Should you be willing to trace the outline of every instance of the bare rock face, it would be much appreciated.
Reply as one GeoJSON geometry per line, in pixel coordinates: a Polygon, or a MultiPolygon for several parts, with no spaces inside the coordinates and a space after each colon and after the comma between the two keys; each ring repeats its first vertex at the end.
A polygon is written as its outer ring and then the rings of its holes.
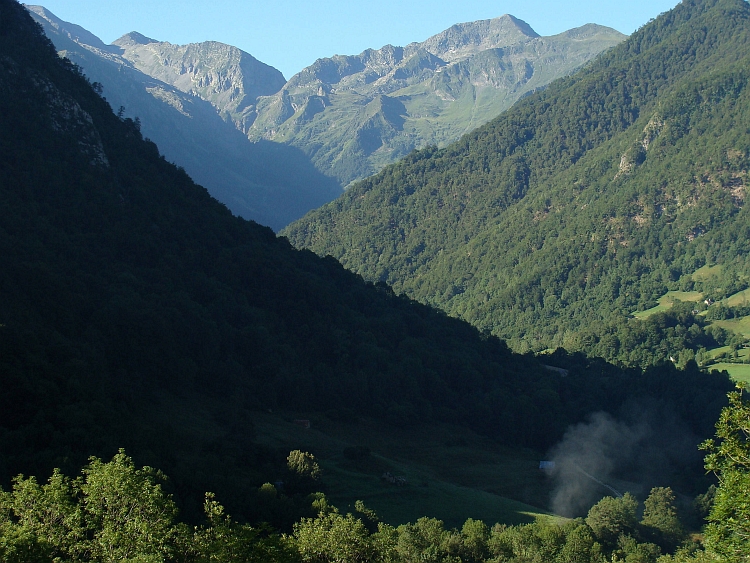
{"type": "Polygon", "coordinates": [[[253,140],[267,139],[295,146],[310,155],[317,169],[336,178],[344,185],[374,173],[415,149],[431,145],[444,145],[495,117],[524,95],[574,71],[604,50],[620,42],[625,36],[612,29],[591,24],[551,37],[541,37],[526,23],[509,14],[494,19],[458,24],[422,42],[400,47],[387,45],[377,50],[369,49],[357,55],[320,59],[291,78],[277,94],[259,98],[254,109],[257,116],[246,133],[253,140]],[[391,108],[385,113],[373,114],[373,107],[391,108]]]}
{"type": "Polygon", "coordinates": [[[507,14],[497,18],[473,22],[457,24],[421,43],[410,44],[407,49],[422,49],[435,55],[448,62],[459,60],[488,49],[510,46],[532,39],[540,37],[527,23],[507,14]]]}
{"type": "Polygon", "coordinates": [[[143,73],[173,86],[183,92],[197,96],[213,105],[224,118],[232,121],[240,130],[244,130],[254,118],[253,111],[257,97],[276,93],[286,83],[283,75],[276,69],[259,61],[247,53],[233,46],[211,41],[186,45],[176,45],[151,39],[132,31],[112,44],[122,49],[121,56],[143,73]]]}
{"type": "MultiPolygon", "coordinates": [[[[59,52],[81,67],[90,80],[102,84],[104,95],[116,113],[122,107],[122,117],[139,118],[143,135],[154,141],[167,159],[178,164],[236,214],[278,230],[307,212],[337,197],[341,192],[340,184],[317,171],[299,149],[265,141],[252,143],[243,132],[255,115],[253,108],[257,96],[276,92],[285,82],[281,73],[234,47],[214,42],[183,46],[160,42],[135,32],[125,35],[113,45],[107,45],[84,29],[59,19],[40,6],[26,6],[32,16],[41,25],[59,52]]],[[[85,117],[61,100],[55,119],[60,127],[85,126],[85,117]]],[[[97,138],[87,138],[85,150],[93,162],[106,163],[106,156],[97,152],[97,138]]]]}

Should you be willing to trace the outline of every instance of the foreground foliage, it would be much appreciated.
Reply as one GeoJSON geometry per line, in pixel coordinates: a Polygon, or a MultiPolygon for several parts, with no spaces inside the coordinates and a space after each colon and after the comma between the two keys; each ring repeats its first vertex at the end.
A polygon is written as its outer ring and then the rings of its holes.
{"type": "Polygon", "coordinates": [[[592,509],[588,519],[571,521],[561,525],[550,521],[518,526],[497,525],[491,529],[481,521],[468,519],[461,530],[446,530],[440,520],[425,517],[397,528],[377,522],[377,517],[361,503],[356,503],[361,515],[343,514],[326,505],[317,517],[300,519],[291,535],[279,535],[264,527],[255,528],[234,522],[210,493],[206,495],[203,524],[192,528],[176,520],[176,506],[160,485],[165,476],[150,468],[136,469],[131,459],[122,450],[108,464],[93,457],[78,478],[72,480],[56,470],[44,486],[31,477],[17,476],[11,492],[0,495],[0,559],[7,563],[53,561],[109,562],[122,561],[248,562],[261,561],[346,562],[371,561],[413,562],[422,561],[508,561],[543,556],[545,561],[600,562],[606,554],[645,553],[652,562],[660,552],[657,546],[636,541],[635,499],[605,499],[592,509]],[[618,519],[620,504],[632,518],[618,519]],[[603,518],[609,522],[606,531],[598,524],[603,518]]]}
{"type": "MultiPolygon", "coordinates": [[[[688,539],[676,513],[674,493],[668,488],[655,487],[645,501],[642,519],[638,522],[639,503],[629,492],[619,498],[606,497],[590,509],[587,517],[559,522],[550,518],[522,526],[488,525],[469,518],[460,529],[447,530],[440,520],[427,517],[395,527],[379,522],[374,512],[357,501],[354,513],[342,514],[317,494],[318,516],[299,520],[288,535],[235,522],[209,492],[205,497],[203,523],[192,527],[177,521],[177,509],[171,497],[161,488],[166,477],[148,466],[139,470],[122,450],[108,463],[92,457],[80,476],[72,480],[57,469],[43,486],[32,477],[16,476],[11,492],[0,491],[0,560],[7,563],[64,561],[71,562],[272,562],[337,563],[380,562],[402,563],[435,562],[468,563],[499,562],[602,563],[619,560],[634,563],[721,561],[729,563],[747,561],[747,488],[742,489],[748,474],[748,430],[750,426],[750,405],[734,392],[717,425],[718,444],[707,442],[706,467],[720,472],[720,483],[706,532],[705,549],[688,539]]],[[[310,456],[304,452],[293,452],[289,463],[310,456]]]]}
{"type": "Polygon", "coordinates": [[[708,441],[701,446],[709,452],[706,458],[706,468],[716,473],[720,482],[709,518],[709,524],[706,529],[706,545],[709,550],[733,561],[744,561],[750,558],[750,402],[743,398],[742,390],[730,394],[730,405],[723,410],[717,424],[717,441],[708,441]]]}
{"type": "MultiPolygon", "coordinates": [[[[163,489],[164,475],[149,467],[138,469],[122,450],[108,463],[93,457],[78,478],[71,479],[56,469],[44,486],[33,477],[16,476],[11,492],[0,491],[0,560],[6,563],[67,562],[258,562],[353,563],[366,561],[400,563],[435,562],[469,563],[492,562],[604,563],[612,560],[635,563],[742,562],[748,560],[748,499],[750,404],[736,391],[716,424],[718,442],[707,441],[706,467],[719,473],[719,485],[705,532],[705,547],[688,539],[676,512],[674,493],[668,488],[655,487],[645,501],[642,518],[638,522],[639,503],[629,492],[620,498],[606,497],[591,508],[586,518],[558,522],[552,519],[516,526],[495,525],[491,528],[481,521],[468,519],[460,529],[446,530],[442,521],[427,517],[395,527],[379,522],[374,512],[357,501],[354,513],[342,514],[317,494],[318,516],[298,520],[291,534],[279,534],[265,526],[255,527],[235,522],[209,492],[205,497],[203,523],[192,527],[177,521],[176,503],[163,489]]],[[[294,452],[289,462],[310,456],[304,452],[294,452]]]]}

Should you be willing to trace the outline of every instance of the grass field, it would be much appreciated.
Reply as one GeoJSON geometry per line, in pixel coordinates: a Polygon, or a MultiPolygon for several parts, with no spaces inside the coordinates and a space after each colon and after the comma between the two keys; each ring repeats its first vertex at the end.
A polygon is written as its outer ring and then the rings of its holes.
{"type": "Polygon", "coordinates": [[[742,335],[750,339],[750,316],[737,319],[733,319],[714,321],[712,324],[725,329],[742,335]]]}
{"type": "Polygon", "coordinates": [[[727,306],[734,307],[746,305],[750,302],[750,289],[746,289],[735,294],[721,301],[721,303],[727,306]]]}
{"type": "Polygon", "coordinates": [[[396,525],[414,521],[423,516],[435,517],[444,521],[447,527],[459,527],[469,518],[481,519],[487,523],[525,523],[548,514],[538,506],[544,506],[549,499],[550,482],[538,469],[539,454],[528,450],[504,448],[467,430],[447,425],[433,425],[405,430],[384,427],[366,420],[353,424],[334,423],[322,416],[312,420],[312,428],[305,429],[293,424],[292,419],[306,415],[261,414],[253,420],[258,441],[277,448],[307,450],[315,455],[323,470],[323,490],[331,502],[343,511],[352,510],[356,500],[361,500],[378,514],[383,521],[396,525]],[[343,455],[344,448],[355,445],[368,447],[373,453],[365,460],[353,461],[343,455]],[[408,484],[401,487],[385,482],[380,476],[386,471],[406,477],[408,484]]]}
{"type": "Polygon", "coordinates": [[[658,305],[647,310],[633,313],[633,316],[640,319],[644,319],[656,313],[665,311],[671,308],[675,301],[692,302],[696,302],[702,299],[703,296],[701,292],[694,291],[690,292],[676,291],[669,291],[657,300],[658,305]]]}
{"type": "Polygon", "coordinates": [[[705,265],[694,272],[691,276],[693,280],[700,281],[705,281],[713,277],[720,275],[722,267],[721,265],[705,265]]]}
{"type": "MultiPolygon", "coordinates": [[[[717,348],[711,349],[707,351],[711,359],[715,359],[719,356],[726,353],[731,353],[732,348],[729,346],[725,346],[717,348]]],[[[750,358],[750,349],[745,348],[738,350],[738,357],[741,361],[750,358]]]]}
{"type": "Polygon", "coordinates": [[[713,364],[708,367],[709,370],[716,370],[721,371],[726,370],[734,381],[740,382],[746,385],[750,385],[750,364],[719,363],[713,364]]]}

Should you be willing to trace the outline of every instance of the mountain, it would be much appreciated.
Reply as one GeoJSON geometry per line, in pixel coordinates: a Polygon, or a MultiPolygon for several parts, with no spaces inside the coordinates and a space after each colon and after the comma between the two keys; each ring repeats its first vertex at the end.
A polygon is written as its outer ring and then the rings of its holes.
{"type": "MultiPolygon", "coordinates": [[[[151,39],[133,31],[108,46],[83,29],[60,21],[41,7],[30,7],[57,45],[94,80],[101,82],[115,109],[121,101],[129,116],[140,116],[146,134],[236,213],[278,227],[302,216],[306,211],[334,199],[352,181],[366,177],[417,148],[451,142],[510,107],[516,100],[579,68],[602,51],[622,41],[626,37],[613,29],[591,24],[549,37],[540,37],[527,23],[510,16],[455,25],[421,43],[367,50],[358,55],[320,59],[285,82],[281,74],[235,47],[213,42],[181,46],[151,39]],[[230,159],[224,156],[234,143],[248,150],[236,135],[209,157],[204,147],[184,142],[179,151],[173,149],[166,122],[155,126],[152,108],[142,100],[113,100],[133,88],[124,88],[123,79],[134,79],[148,94],[184,113],[191,103],[208,102],[225,122],[271,153],[267,140],[288,148],[258,158],[236,174],[229,174],[241,160],[235,148],[230,159]],[[92,52],[129,71],[126,76],[100,75],[91,57],[92,52]],[[271,165],[281,160],[294,161],[292,178],[274,178],[271,165]],[[259,186],[232,185],[232,178],[259,178],[259,186]],[[197,163],[213,160],[222,163],[209,173],[197,163]],[[260,192],[262,204],[246,195],[260,192]],[[280,210],[278,218],[268,219],[276,205],[280,210]],[[292,210],[283,211],[299,198],[303,200],[292,210]],[[304,180],[305,174],[314,179],[308,187],[304,180]],[[65,43],[75,36],[76,48],[65,43]],[[310,160],[320,174],[308,168],[310,160]]],[[[215,138],[215,132],[211,136],[189,133],[188,139],[215,138]]]]}
{"type": "Polygon", "coordinates": [[[564,346],[630,365],[648,365],[671,360],[684,363],[708,349],[731,345],[737,354],[745,338],[721,332],[730,325],[709,325],[705,304],[732,297],[739,303],[750,279],[748,213],[745,203],[750,147],[748,64],[750,60],[750,6],[742,0],[687,0],[644,27],[573,76],[556,81],[545,90],[527,97],[496,119],[442,150],[427,147],[355,186],[337,200],[313,212],[283,231],[294,245],[332,256],[367,279],[391,284],[395,291],[438,307],[508,341],[515,350],[541,350],[564,346]],[[673,296],[690,303],[641,322],[629,317],[656,305],[657,298],[673,296]]]}
{"type": "MultiPolygon", "coordinates": [[[[647,487],[658,476],[641,472],[635,461],[648,459],[660,478],[684,491],[701,490],[704,476],[694,443],[713,433],[713,425],[730,384],[727,378],[703,373],[693,363],[683,372],[670,365],[643,371],[621,369],[604,362],[562,352],[543,358],[512,353],[502,342],[434,309],[395,295],[386,285],[367,283],[334,260],[296,249],[267,228],[234,216],[178,167],[165,160],[154,143],[144,139],[135,120],[115,113],[77,66],[62,57],[22,7],[14,0],[0,0],[0,291],[0,477],[4,490],[13,475],[48,475],[55,466],[70,474],[91,455],[109,458],[123,446],[138,463],[161,468],[173,479],[168,485],[189,520],[200,517],[204,491],[214,491],[236,518],[288,523],[313,511],[304,483],[289,483],[288,495],[271,495],[262,487],[284,475],[289,448],[281,449],[266,421],[276,415],[290,434],[294,419],[328,421],[333,433],[363,437],[369,424],[396,435],[416,428],[435,436],[435,428],[451,424],[512,448],[536,448],[521,457],[532,460],[560,439],[569,425],[584,422],[594,411],[652,431],[639,433],[639,454],[617,469],[647,487]]],[[[362,475],[363,482],[378,482],[379,473],[362,475]]]]}
{"type": "Polygon", "coordinates": [[[342,192],[337,182],[319,173],[299,150],[268,142],[251,143],[234,125],[234,120],[240,123],[259,95],[273,93],[285,83],[281,73],[234,47],[213,42],[183,46],[157,42],[136,33],[127,34],[111,45],[106,45],[97,37],[80,27],[61,20],[40,6],[27,6],[33,17],[42,25],[60,53],[79,65],[90,79],[102,85],[104,94],[115,111],[122,107],[125,116],[139,118],[144,135],[155,141],[168,159],[182,166],[235,214],[278,229],[312,209],[336,197],[342,192]]]}
{"type": "Polygon", "coordinates": [[[278,93],[257,99],[257,117],[247,132],[252,139],[269,139],[300,148],[321,171],[336,178],[344,185],[374,173],[415,149],[431,145],[444,145],[493,118],[523,96],[580,67],[604,50],[622,41],[626,37],[613,29],[591,24],[549,37],[540,37],[528,24],[509,15],[497,18],[456,25],[422,42],[400,47],[388,45],[378,50],[369,49],[356,56],[339,56],[321,59],[291,78],[278,93]]]}
{"type": "Polygon", "coordinates": [[[258,61],[247,53],[235,47],[212,41],[182,46],[154,40],[133,31],[116,40],[112,45],[120,48],[122,57],[143,73],[173,86],[180,91],[210,102],[222,116],[226,116],[241,130],[245,128],[248,116],[253,113],[257,97],[276,93],[286,83],[283,75],[276,69],[258,61]]]}

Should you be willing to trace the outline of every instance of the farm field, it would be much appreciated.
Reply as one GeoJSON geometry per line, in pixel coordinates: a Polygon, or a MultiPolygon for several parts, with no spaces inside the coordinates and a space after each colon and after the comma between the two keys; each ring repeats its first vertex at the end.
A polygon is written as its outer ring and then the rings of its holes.
{"type": "Polygon", "coordinates": [[[721,301],[723,304],[730,307],[736,307],[746,305],[750,303],[750,289],[746,289],[735,294],[721,301]]]}
{"type": "MultiPolygon", "coordinates": [[[[732,349],[730,346],[722,346],[724,347],[715,348],[707,351],[710,358],[714,360],[718,359],[722,354],[731,353],[732,349]]],[[[750,358],[750,349],[742,349],[738,351],[738,357],[741,361],[750,358]]]]}
{"type": "Polygon", "coordinates": [[[693,273],[691,277],[697,281],[706,281],[712,278],[716,277],[720,275],[722,271],[722,265],[704,265],[693,273]]]}
{"type": "Polygon", "coordinates": [[[697,302],[701,300],[703,296],[701,292],[695,291],[688,292],[680,291],[668,291],[667,293],[658,299],[658,305],[646,310],[633,313],[634,318],[644,319],[656,313],[662,312],[671,308],[676,301],[691,302],[697,302]]]}
{"type": "Polygon", "coordinates": [[[750,316],[746,316],[738,319],[718,320],[713,322],[714,325],[736,333],[738,333],[746,337],[750,337],[750,316]]]}
{"type": "Polygon", "coordinates": [[[708,366],[709,370],[727,371],[733,380],[750,386],[750,364],[722,363],[718,363],[708,366]]]}

